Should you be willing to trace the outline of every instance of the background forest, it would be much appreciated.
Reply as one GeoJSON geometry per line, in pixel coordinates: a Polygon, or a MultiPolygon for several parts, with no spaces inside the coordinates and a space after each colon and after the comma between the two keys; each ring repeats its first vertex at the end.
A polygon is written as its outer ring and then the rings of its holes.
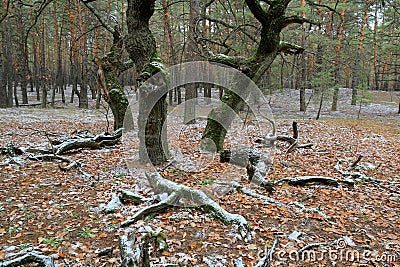
{"type": "MultiPolygon", "coordinates": [[[[97,67],[95,63],[108,52],[112,44],[112,34],[99,22],[98,17],[110,27],[119,26],[122,34],[126,33],[126,3],[122,1],[88,1],[97,14],[93,14],[81,1],[3,1],[1,15],[1,68],[0,107],[9,107],[41,102],[43,107],[56,101],[71,102],[78,95],[79,107],[88,108],[88,98],[95,99],[98,94],[96,82],[97,67]],[[74,94],[69,99],[65,99],[66,86],[72,86],[74,94]],[[28,92],[36,91],[36,99],[28,99],[28,92]]],[[[282,40],[298,45],[305,50],[300,53],[281,53],[267,71],[262,84],[265,93],[272,93],[287,88],[300,89],[317,87],[334,89],[333,100],[337,94],[337,89],[343,87],[355,90],[381,90],[392,91],[399,90],[399,1],[319,1],[313,2],[304,0],[291,2],[287,10],[288,14],[301,15],[320,24],[292,24],[282,32],[282,40]]],[[[256,48],[260,33],[259,24],[243,1],[210,1],[205,9],[199,1],[156,1],[156,13],[151,19],[150,27],[157,41],[159,55],[167,66],[194,59],[204,59],[193,44],[193,16],[197,20],[196,24],[204,40],[213,51],[230,55],[250,56],[256,48]]],[[[137,74],[130,68],[120,78],[123,85],[134,85],[137,74]]],[[[332,102],[332,110],[337,110],[337,101],[332,102]]],[[[305,110],[305,99],[300,109],[305,110]]]]}

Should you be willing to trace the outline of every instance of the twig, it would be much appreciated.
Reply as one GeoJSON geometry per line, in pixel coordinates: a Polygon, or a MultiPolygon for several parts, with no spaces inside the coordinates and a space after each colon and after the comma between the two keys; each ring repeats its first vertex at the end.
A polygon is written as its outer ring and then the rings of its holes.
{"type": "Polygon", "coordinates": [[[274,241],[271,247],[263,258],[259,261],[255,267],[269,267],[271,265],[272,259],[273,254],[277,246],[279,239],[278,241],[278,237],[275,237],[274,241]]]}

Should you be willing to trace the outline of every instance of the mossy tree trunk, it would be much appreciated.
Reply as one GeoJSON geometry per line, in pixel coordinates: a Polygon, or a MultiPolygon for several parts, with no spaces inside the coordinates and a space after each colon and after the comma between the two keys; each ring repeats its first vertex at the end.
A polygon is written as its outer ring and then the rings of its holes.
{"type": "Polygon", "coordinates": [[[124,118],[129,102],[124,92],[123,87],[118,78],[122,72],[134,66],[131,62],[122,63],[123,43],[123,39],[120,35],[118,27],[114,29],[109,29],[113,34],[113,44],[108,53],[98,62],[96,62],[99,68],[98,71],[98,84],[104,98],[109,105],[113,114],[114,120],[114,130],[116,130],[123,127],[124,118]]]}
{"type": "MultiPolygon", "coordinates": [[[[224,56],[216,55],[209,51],[206,52],[209,54],[209,60],[225,64],[240,70],[250,78],[257,84],[265,72],[270,66],[280,51],[298,53],[303,52],[302,48],[290,46],[290,44],[280,42],[280,34],[283,29],[289,25],[295,23],[311,22],[303,17],[293,16],[285,16],[286,10],[291,0],[271,1],[267,2],[269,7],[266,9],[256,0],[246,0],[245,2],[254,16],[261,24],[261,38],[258,44],[257,50],[253,56],[249,58],[224,56]]],[[[209,143],[207,140],[212,140],[216,147],[216,151],[222,151],[226,132],[234,117],[231,110],[238,112],[242,106],[244,100],[239,97],[233,92],[225,89],[225,95],[221,101],[230,108],[215,109],[210,112],[206,128],[203,134],[203,140],[209,143]],[[224,125],[220,123],[222,120],[224,125]]],[[[244,90],[242,96],[247,97],[246,90],[248,91],[248,85],[240,85],[241,90],[244,90]]]]}
{"type": "MultiPolygon", "coordinates": [[[[166,84],[159,86],[143,86],[139,87],[139,116],[138,120],[139,132],[139,153],[140,159],[144,162],[150,162],[156,165],[160,164],[166,160],[168,156],[168,148],[162,146],[166,144],[166,132],[162,131],[167,116],[166,95],[162,87],[166,84]]],[[[142,84],[148,78],[161,71],[164,73],[165,69],[157,55],[156,46],[156,42],[152,33],[149,28],[149,21],[154,12],[155,0],[128,0],[127,13],[127,19],[128,33],[125,40],[126,48],[132,61],[140,75],[142,84]]]]}

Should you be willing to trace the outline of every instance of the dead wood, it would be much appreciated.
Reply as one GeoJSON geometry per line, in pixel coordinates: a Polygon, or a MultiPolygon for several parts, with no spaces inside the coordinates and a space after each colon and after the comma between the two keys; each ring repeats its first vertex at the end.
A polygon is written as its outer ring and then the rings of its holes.
{"type": "Polygon", "coordinates": [[[273,190],[273,183],[268,181],[264,178],[272,164],[264,155],[256,150],[252,149],[243,149],[241,150],[225,150],[220,153],[220,162],[223,163],[227,162],[239,166],[246,167],[248,177],[250,181],[266,189],[267,191],[272,192],[273,190]]]}
{"type": "Polygon", "coordinates": [[[153,231],[150,227],[146,227],[146,233],[141,236],[137,242],[137,238],[133,234],[129,235],[123,235],[119,237],[119,244],[121,259],[121,267],[150,267],[150,257],[149,253],[150,243],[153,247],[154,252],[160,252],[165,250],[167,246],[166,241],[166,235],[161,232],[157,232],[153,231]]]}
{"type": "Polygon", "coordinates": [[[23,151],[19,148],[15,147],[14,144],[10,143],[5,147],[0,147],[0,154],[2,155],[6,155],[10,157],[15,157],[23,154],[23,151]]]}
{"type": "Polygon", "coordinates": [[[295,186],[303,186],[311,184],[318,184],[334,186],[339,186],[340,183],[353,186],[354,185],[354,181],[350,180],[340,180],[329,177],[319,176],[299,176],[301,177],[289,178],[284,178],[279,180],[276,184],[280,184],[287,183],[288,185],[295,186]]]}
{"type": "Polygon", "coordinates": [[[28,158],[32,160],[41,161],[47,161],[60,160],[60,161],[68,163],[68,165],[66,166],[59,165],[60,170],[67,171],[73,168],[77,169],[80,173],[89,178],[93,177],[92,176],[92,175],[86,172],[81,168],[81,164],[79,161],[75,161],[67,157],[58,155],[50,154],[42,154],[44,155],[29,156],[28,158]]]}
{"type": "MultiPolygon", "coordinates": [[[[23,104],[19,104],[20,107],[31,107],[42,106],[42,103],[41,102],[39,103],[23,104]]],[[[58,103],[62,102],[62,100],[55,100],[54,103],[58,103]]],[[[51,103],[53,102],[49,101],[45,104],[53,104],[51,103]]]]}
{"type": "Polygon", "coordinates": [[[120,227],[127,227],[135,223],[139,220],[143,219],[152,214],[165,212],[167,209],[176,204],[179,200],[181,196],[177,193],[176,192],[172,192],[166,199],[161,201],[158,203],[151,205],[140,210],[133,216],[131,217],[127,220],[122,223],[121,223],[120,227]]]}
{"type": "MultiPolygon", "coordinates": [[[[67,157],[61,155],[71,151],[84,148],[97,149],[107,146],[113,146],[118,142],[122,136],[123,129],[121,128],[111,134],[107,133],[96,135],[91,134],[89,131],[82,131],[76,132],[76,135],[71,137],[66,137],[55,140],[50,140],[48,132],[44,132],[49,141],[51,148],[17,148],[12,144],[8,144],[7,147],[0,148],[0,154],[7,155],[12,158],[1,165],[13,163],[21,164],[21,160],[17,159],[17,155],[22,155],[26,153],[32,154],[27,157],[32,160],[43,161],[48,161],[59,160],[68,163],[67,167],[59,164],[59,168],[64,171],[74,168],[76,169],[85,176],[91,178],[91,175],[82,170],[80,161],[75,161],[67,157]]],[[[26,159],[26,157],[20,157],[23,163],[26,159]]]]}
{"type": "Polygon", "coordinates": [[[118,197],[122,203],[131,202],[138,205],[139,204],[141,204],[150,200],[151,199],[146,198],[134,193],[123,189],[119,189],[118,191],[119,193],[118,197]]]}
{"type": "Polygon", "coordinates": [[[274,241],[271,247],[266,253],[266,255],[262,258],[260,260],[255,266],[256,267],[268,267],[270,266],[272,261],[272,257],[275,251],[278,244],[278,239],[279,238],[275,237],[274,241]]]}
{"type": "Polygon", "coordinates": [[[281,207],[287,206],[285,204],[270,197],[263,195],[258,194],[249,189],[244,186],[243,186],[237,182],[231,181],[233,182],[214,182],[217,184],[229,186],[233,187],[235,190],[244,194],[250,196],[254,198],[258,198],[263,200],[263,204],[274,204],[281,207]]]}
{"type": "Polygon", "coordinates": [[[256,143],[266,144],[269,146],[276,141],[280,141],[289,143],[289,146],[286,151],[285,154],[287,154],[293,151],[297,148],[310,148],[314,145],[312,143],[300,144],[298,140],[299,138],[299,133],[297,125],[297,122],[294,121],[292,125],[293,131],[293,136],[282,135],[272,136],[267,136],[256,140],[256,143]]]}
{"type": "Polygon", "coordinates": [[[41,252],[33,251],[22,251],[22,252],[12,255],[2,262],[0,262],[0,267],[15,267],[24,265],[32,263],[36,263],[39,265],[37,266],[46,267],[53,267],[55,266],[53,260],[50,256],[43,255],[41,252]]]}

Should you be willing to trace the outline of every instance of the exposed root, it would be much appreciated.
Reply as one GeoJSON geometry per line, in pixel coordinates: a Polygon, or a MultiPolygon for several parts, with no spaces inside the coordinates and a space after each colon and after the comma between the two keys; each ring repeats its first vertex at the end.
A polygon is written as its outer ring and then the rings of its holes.
{"type": "Polygon", "coordinates": [[[297,148],[310,148],[314,145],[312,143],[300,144],[298,140],[299,136],[299,134],[297,126],[297,122],[294,121],[292,125],[293,129],[293,136],[280,135],[276,136],[271,136],[260,138],[256,141],[257,143],[266,144],[269,146],[276,141],[280,141],[289,143],[290,146],[286,150],[285,154],[287,154],[293,151],[297,148]]]}
{"type": "Polygon", "coordinates": [[[126,221],[121,224],[121,227],[125,227],[132,224],[140,218],[154,212],[161,212],[174,205],[184,205],[178,202],[181,200],[185,200],[189,203],[191,202],[198,206],[202,206],[206,211],[210,212],[212,216],[227,224],[235,223],[239,225],[240,229],[247,232],[249,227],[249,224],[244,217],[238,214],[232,214],[223,209],[214,201],[207,196],[203,191],[194,189],[165,179],[157,172],[154,172],[150,174],[146,173],[146,176],[150,184],[154,190],[155,194],[167,193],[168,197],[157,204],[152,205],[143,209],[126,221]]]}
{"type": "Polygon", "coordinates": [[[50,256],[43,255],[41,252],[33,251],[29,251],[25,250],[25,251],[20,252],[11,256],[6,260],[2,262],[0,262],[0,267],[15,267],[24,265],[32,263],[36,263],[39,265],[37,266],[46,267],[53,267],[55,266],[53,260],[50,256]]]}

